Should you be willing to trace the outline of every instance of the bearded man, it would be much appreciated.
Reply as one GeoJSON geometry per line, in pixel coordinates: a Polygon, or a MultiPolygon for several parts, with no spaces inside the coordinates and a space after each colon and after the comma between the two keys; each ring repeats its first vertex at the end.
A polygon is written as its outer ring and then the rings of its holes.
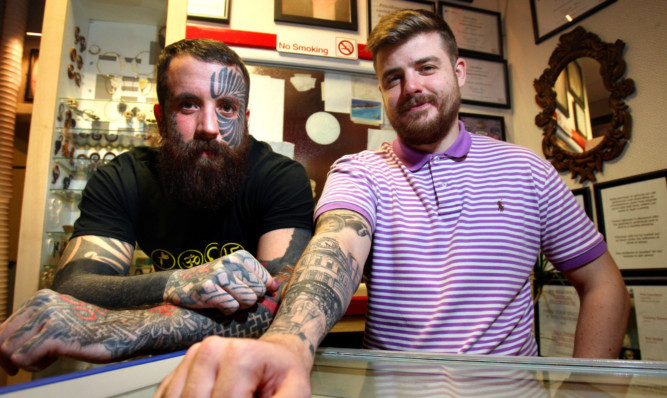
{"type": "Polygon", "coordinates": [[[272,151],[268,145],[252,138],[247,130],[249,77],[246,67],[236,53],[219,41],[199,39],[179,41],[166,47],[158,62],[158,101],[155,112],[162,139],[160,148],[133,148],[96,171],[85,188],[80,205],[81,213],[61,260],[53,286],[37,293],[0,327],[1,363],[10,374],[18,369],[41,370],[60,355],[95,362],[114,361],[141,354],[153,354],[186,348],[209,335],[257,337],[269,326],[278,305],[280,294],[312,233],[313,202],[309,179],[302,165],[272,151]],[[156,273],[128,276],[136,245],[151,257],[156,273]]]}

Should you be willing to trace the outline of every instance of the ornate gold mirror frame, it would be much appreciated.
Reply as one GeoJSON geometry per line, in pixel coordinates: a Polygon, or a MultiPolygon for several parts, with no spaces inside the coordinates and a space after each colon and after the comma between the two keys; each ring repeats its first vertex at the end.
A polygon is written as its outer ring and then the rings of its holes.
{"type": "Polygon", "coordinates": [[[581,27],[560,36],[558,45],[549,59],[549,66],[538,79],[534,80],[534,86],[536,90],[536,102],[543,109],[535,118],[536,125],[543,129],[542,149],[545,156],[558,171],[570,171],[573,180],[579,175],[581,184],[587,180],[595,181],[594,173],[602,171],[602,162],[612,160],[621,154],[631,135],[632,119],[624,99],[635,91],[634,80],[623,77],[626,67],[623,55],[625,43],[619,39],[614,44],[602,42],[596,34],[587,31],[581,27]],[[554,86],[560,74],[569,63],[583,57],[589,57],[597,61],[600,65],[599,71],[605,88],[609,93],[609,105],[611,112],[609,127],[595,146],[579,153],[566,149],[559,142],[556,132],[558,127],[555,112],[557,104],[554,86]]]}

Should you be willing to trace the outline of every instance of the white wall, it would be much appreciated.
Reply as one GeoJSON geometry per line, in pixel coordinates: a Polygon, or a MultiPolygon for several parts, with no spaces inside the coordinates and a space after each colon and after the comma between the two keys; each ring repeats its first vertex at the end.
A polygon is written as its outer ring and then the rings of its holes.
{"type": "MultiPolygon", "coordinates": [[[[603,164],[603,172],[597,175],[597,181],[602,182],[667,168],[667,159],[665,155],[667,144],[667,133],[663,132],[667,124],[667,84],[663,76],[667,59],[667,0],[618,0],[578,24],[596,34],[604,41],[611,42],[621,38],[626,44],[627,76],[635,81],[637,92],[626,100],[633,118],[632,138],[619,159],[603,164]]],[[[536,104],[533,80],[539,77],[547,66],[548,59],[557,44],[560,33],[536,46],[533,34],[529,0],[474,0],[472,4],[464,3],[460,4],[501,12],[503,21],[505,52],[509,67],[512,108],[508,110],[464,105],[461,111],[501,115],[505,118],[508,140],[527,147],[541,154],[541,131],[534,123],[535,117],[540,110],[536,104]]],[[[273,21],[274,0],[231,1],[230,28],[238,30],[277,33],[283,29],[301,31],[307,35],[311,27],[283,23],[277,24],[273,21]]],[[[367,0],[357,0],[359,29],[357,33],[330,29],[365,44],[367,36],[367,0]]],[[[572,189],[582,186],[565,172],[561,176],[572,189]]]]}

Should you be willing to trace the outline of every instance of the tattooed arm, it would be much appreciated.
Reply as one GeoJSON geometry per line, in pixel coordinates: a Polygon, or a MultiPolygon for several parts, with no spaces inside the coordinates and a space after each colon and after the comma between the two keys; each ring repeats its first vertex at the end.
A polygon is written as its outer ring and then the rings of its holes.
{"type": "Polygon", "coordinates": [[[165,379],[156,392],[156,396],[200,395],[239,396],[243,392],[251,391],[258,395],[272,396],[277,393],[292,397],[310,397],[309,375],[312,367],[316,348],[334,324],[342,317],[361,279],[363,267],[370,250],[371,240],[370,228],[367,220],[357,213],[345,210],[334,210],[322,214],[318,219],[315,235],[306,248],[298,263],[275,319],[268,331],[258,340],[208,338],[190,348],[180,365],[165,379]],[[225,375],[217,380],[217,375],[225,375]]]}
{"type": "MultiPolygon", "coordinates": [[[[153,354],[187,348],[207,336],[215,335],[231,337],[258,337],[269,327],[278,306],[280,296],[275,293],[263,297],[245,311],[239,311],[230,316],[222,314],[216,309],[204,309],[196,310],[168,305],[160,305],[149,308],[125,310],[110,310],[78,300],[71,296],[48,290],[41,290],[0,326],[0,364],[8,373],[15,373],[18,367],[34,370],[42,369],[58,356],[67,356],[92,362],[108,362],[148,353],[153,354]]],[[[310,231],[299,229],[284,229],[267,233],[261,238],[258,253],[270,260],[264,261],[282,287],[286,284],[294,264],[311,235],[310,231]]],[[[103,290],[107,287],[97,287],[103,290]]]]}
{"type": "Polygon", "coordinates": [[[66,249],[53,285],[53,289],[93,304],[112,309],[133,308],[167,302],[189,308],[218,308],[228,315],[239,309],[250,307],[267,291],[272,292],[278,288],[279,283],[271,279],[271,274],[278,277],[287,263],[294,265],[310,236],[310,232],[302,229],[280,229],[264,234],[259,240],[258,258],[263,259],[267,269],[246,251],[240,251],[191,269],[166,271],[128,277],[123,277],[128,273],[134,248],[131,244],[114,239],[95,236],[83,236],[72,239],[66,249]]]}

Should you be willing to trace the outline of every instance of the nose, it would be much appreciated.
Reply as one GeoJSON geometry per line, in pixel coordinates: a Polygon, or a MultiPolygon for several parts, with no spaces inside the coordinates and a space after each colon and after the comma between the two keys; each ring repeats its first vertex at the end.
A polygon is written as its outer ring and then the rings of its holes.
{"type": "Polygon", "coordinates": [[[403,88],[404,94],[411,97],[418,93],[421,93],[423,89],[421,78],[418,74],[414,73],[406,73],[404,77],[403,88]]]}
{"type": "Polygon", "coordinates": [[[202,140],[215,140],[219,135],[219,126],[216,113],[214,109],[209,109],[205,107],[200,110],[199,118],[195,132],[194,138],[202,140]]]}

